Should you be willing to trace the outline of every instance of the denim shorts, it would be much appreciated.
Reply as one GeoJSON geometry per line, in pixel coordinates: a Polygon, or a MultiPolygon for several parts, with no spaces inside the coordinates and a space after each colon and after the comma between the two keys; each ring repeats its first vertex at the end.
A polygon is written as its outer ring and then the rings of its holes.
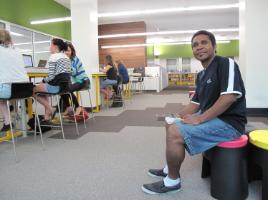
{"type": "Polygon", "coordinates": [[[197,125],[186,124],[182,122],[182,121],[178,119],[175,121],[175,125],[179,128],[180,132],[184,139],[185,143],[185,147],[189,154],[192,155],[198,154],[203,152],[223,142],[230,141],[236,139],[237,139],[242,135],[237,130],[230,125],[226,123],[218,118],[216,118],[201,124],[197,125]]]}
{"type": "Polygon", "coordinates": [[[117,80],[113,80],[107,79],[103,81],[102,80],[101,87],[102,88],[106,88],[107,86],[116,85],[117,84],[117,80]]]}
{"type": "Polygon", "coordinates": [[[2,83],[1,85],[0,83],[0,98],[7,99],[11,97],[11,84],[6,83],[2,83]]]}
{"type": "Polygon", "coordinates": [[[47,92],[52,93],[58,93],[60,91],[60,87],[58,86],[54,86],[47,83],[46,82],[46,86],[47,92]]]}

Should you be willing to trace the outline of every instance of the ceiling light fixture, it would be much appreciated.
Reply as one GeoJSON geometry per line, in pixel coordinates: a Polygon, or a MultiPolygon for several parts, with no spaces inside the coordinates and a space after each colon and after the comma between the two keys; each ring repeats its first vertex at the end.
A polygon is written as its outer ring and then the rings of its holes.
{"type": "MultiPolygon", "coordinates": [[[[139,44],[135,44],[119,45],[109,45],[101,46],[102,49],[117,48],[121,48],[138,47],[150,46],[159,45],[169,46],[172,45],[180,45],[191,44],[191,42],[187,41],[181,41],[181,42],[165,43],[151,43],[139,44]]],[[[230,40],[221,40],[216,42],[218,43],[216,44],[223,43],[230,43],[230,40]]]]}
{"type": "Polygon", "coordinates": [[[46,50],[42,51],[38,51],[34,53],[36,54],[47,53],[50,53],[50,51],[46,50]]]}
{"type": "MultiPolygon", "coordinates": [[[[101,39],[110,38],[127,37],[147,36],[156,35],[166,35],[183,34],[191,34],[196,32],[199,30],[177,30],[173,31],[167,31],[151,32],[133,33],[127,33],[106,35],[99,35],[98,38],[101,39]]],[[[239,30],[239,28],[222,28],[220,29],[208,29],[206,30],[214,33],[221,32],[238,32],[239,30]]]]}
{"type": "Polygon", "coordinates": [[[175,8],[168,8],[158,9],[144,10],[128,11],[116,12],[106,13],[102,13],[98,15],[99,18],[110,17],[118,17],[125,16],[142,15],[155,14],[164,13],[177,12],[192,11],[211,10],[227,9],[234,8],[239,8],[239,4],[238,3],[236,4],[232,4],[218,5],[200,6],[181,7],[175,8]]]}
{"type": "Polygon", "coordinates": [[[67,21],[71,21],[71,17],[64,17],[60,18],[56,18],[41,20],[31,21],[31,23],[32,25],[39,24],[51,23],[60,22],[67,21]]]}
{"type": "Polygon", "coordinates": [[[24,35],[22,34],[10,31],[10,34],[14,36],[17,36],[22,37],[24,35]]]}
{"type": "MultiPolygon", "coordinates": [[[[14,46],[26,45],[33,44],[32,42],[27,42],[23,43],[15,43],[14,46]]],[[[48,40],[46,41],[39,41],[33,43],[35,44],[40,44],[49,43],[52,41],[48,40]]]]}
{"type": "MultiPolygon", "coordinates": [[[[118,17],[123,16],[143,15],[155,14],[164,13],[176,12],[193,11],[211,10],[228,9],[235,8],[239,8],[239,4],[238,3],[236,4],[230,4],[218,5],[198,6],[185,7],[171,8],[156,9],[146,10],[126,11],[118,12],[106,13],[102,13],[98,14],[98,18],[118,17]]],[[[71,17],[64,17],[60,18],[56,18],[41,20],[35,20],[30,22],[32,25],[37,24],[51,23],[58,22],[67,21],[71,21],[71,17]]]]}

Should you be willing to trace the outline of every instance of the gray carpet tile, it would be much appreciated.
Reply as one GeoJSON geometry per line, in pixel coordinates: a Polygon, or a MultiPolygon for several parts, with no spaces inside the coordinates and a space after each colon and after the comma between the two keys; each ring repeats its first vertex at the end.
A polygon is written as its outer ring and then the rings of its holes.
{"type": "Polygon", "coordinates": [[[158,95],[164,95],[179,94],[188,94],[188,90],[178,90],[177,88],[175,89],[166,89],[159,92],[146,91],[145,93],[147,94],[158,95]]]}
{"type": "MultiPolygon", "coordinates": [[[[212,200],[210,193],[210,179],[201,179],[201,169],[202,159],[201,155],[191,157],[187,154],[181,169],[182,183],[182,190],[177,193],[151,196],[143,193],[141,189],[142,184],[160,180],[148,176],[146,171],[150,168],[161,168],[165,163],[165,130],[162,122],[157,121],[155,115],[160,113],[173,112],[189,102],[188,93],[182,94],[159,95],[145,94],[133,96],[132,102],[127,102],[126,109],[108,109],[96,115],[96,121],[87,120],[88,129],[84,129],[83,124],[79,126],[81,137],[76,137],[74,126],[65,126],[66,135],[70,134],[70,140],[62,140],[49,138],[58,134],[58,130],[44,134],[45,150],[42,149],[39,136],[36,141],[31,137],[17,139],[17,149],[19,162],[15,163],[11,143],[0,143],[0,161],[1,165],[0,176],[0,200],[7,200],[130,200],[200,200],[212,200]],[[118,126],[112,130],[103,124],[103,120],[113,122],[114,118],[119,121],[118,126]],[[143,120],[133,119],[135,115],[143,120]]],[[[255,181],[249,184],[249,193],[248,200],[261,199],[261,181],[255,181]]],[[[268,125],[265,118],[249,118],[249,122],[253,126],[264,128],[268,125]]]]}
{"type": "Polygon", "coordinates": [[[261,122],[267,125],[268,125],[268,118],[266,117],[248,117],[248,121],[249,123],[254,122],[261,122]]]}
{"type": "MultiPolygon", "coordinates": [[[[187,155],[181,169],[182,181],[182,190],[177,193],[151,196],[143,193],[141,189],[142,184],[161,180],[158,178],[152,178],[147,175],[148,168],[159,168],[163,166],[165,162],[165,131],[163,127],[126,127],[116,134],[108,134],[104,132],[94,133],[87,134],[77,140],[69,140],[65,141],[46,139],[46,150],[43,151],[38,144],[32,141],[28,145],[24,144],[18,145],[20,161],[19,163],[14,163],[11,147],[4,155],[1,150],[0,159],[2,167],[0,174],[0,190],[1,200],[101,200],[145,200],[149,199],[164,200],[173,200],[177,199],[186,200],[210,200],[214,199],[210,195],[210,179],[201,179],[201,155],[191,157],[187,155]]],[[[252,200],[260,198],[260,187],[259,182],[255,182],[250,185],[250,194],[248,199],[252,200]]]]}
{"type": "MultiPolygon", "coordinates": [[[[86,121],[87,127],[88,128],[84,128],[83,122],[79,124],[79,135],[76,134],[76,130],[74,124],[72,125],[64,126],[65,135],[66,139],[76,139],[81,137],[85,134],[91,132],[118,132],[122,130],[126,126],[156,126],[156,127],[160,126],[164,126],[163,122],[157,120],[157,115],[161,115],[167,113],[175,113],[184,107],[179,103],[168,103],[163,107],[158,108],[154,107],[149,107],[144,110],[126,110],[120,113],[116,116],[96,116],[94,121],[92,118],[86,121]]],[[[254,121],[249,121],[247,129],[249,132],[253,130],[259,129],[263,129],[268,128],[268,124],[266,118],[259,117],[249,118],[249,119],[254,121]]],[[[58,139],[62,139],[62,134],[63,133],[59,132],[51,136],[50,138],[58,139]]]]}
{"type": "MultiPolygon", "coordinates": [[[[64,126],[64,130],[66,139],[76,139],[82,136],[88,132],[118,132],[126,126],[164,126],[164,122],[158,121],[156,115],[168,113],[172,113],[181,109],[184,105],[177,103],[169,103],[164,107],[157,108],[153,107],[149,107],[144,110],[126,110],[122,112],[116,116],[95,116],[95,120],[91,119],[87,120],[87,128],[85,129],[82,122],[79,124],[79,128],[80,136],[76,135],[76,130],[74,125],[69,127],[64,126]]],[[[60,131],[59,133],[52,136],[49,138],[60,139],[63,137],[60,131]]]]}

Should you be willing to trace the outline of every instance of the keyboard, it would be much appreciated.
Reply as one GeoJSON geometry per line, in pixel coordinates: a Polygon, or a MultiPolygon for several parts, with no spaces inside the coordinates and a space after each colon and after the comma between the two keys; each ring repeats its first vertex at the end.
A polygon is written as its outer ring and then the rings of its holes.
{"type": "Polygon", "coordinates": [[[31,67],[29,68],[25,68],[27,73],[48,73],[48,68],[43,68],[35,67],[31,67]]]}

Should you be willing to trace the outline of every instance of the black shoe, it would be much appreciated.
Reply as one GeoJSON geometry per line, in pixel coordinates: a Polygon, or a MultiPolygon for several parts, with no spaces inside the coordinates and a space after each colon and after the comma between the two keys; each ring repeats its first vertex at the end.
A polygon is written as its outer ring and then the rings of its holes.
{"type": "Polygon", "coordinates": [[[149,184],[144,184],[142,188],[143,191],[148,194],[160,194],[167,193],[176,192],[180,191],[181,188],[181,184],[179,183],[176,185],[171,187],[167,187],[164,185],[164,181],[162,179],[161,181],[149,184]]]}
{"type": "Polygon", "coordinates": [[[148,175],[154,177],[165,177],[168,175],[162,171],[164,170],[162,169],[149,169],[148,171],[148,175]]]}
{"type": "Polygon", "coordinates": [[[1,130],[1,132],[5,132],[9,130],[10,130],[10,124],[4,125],[6,124],[4,124],[1,130]]]}

